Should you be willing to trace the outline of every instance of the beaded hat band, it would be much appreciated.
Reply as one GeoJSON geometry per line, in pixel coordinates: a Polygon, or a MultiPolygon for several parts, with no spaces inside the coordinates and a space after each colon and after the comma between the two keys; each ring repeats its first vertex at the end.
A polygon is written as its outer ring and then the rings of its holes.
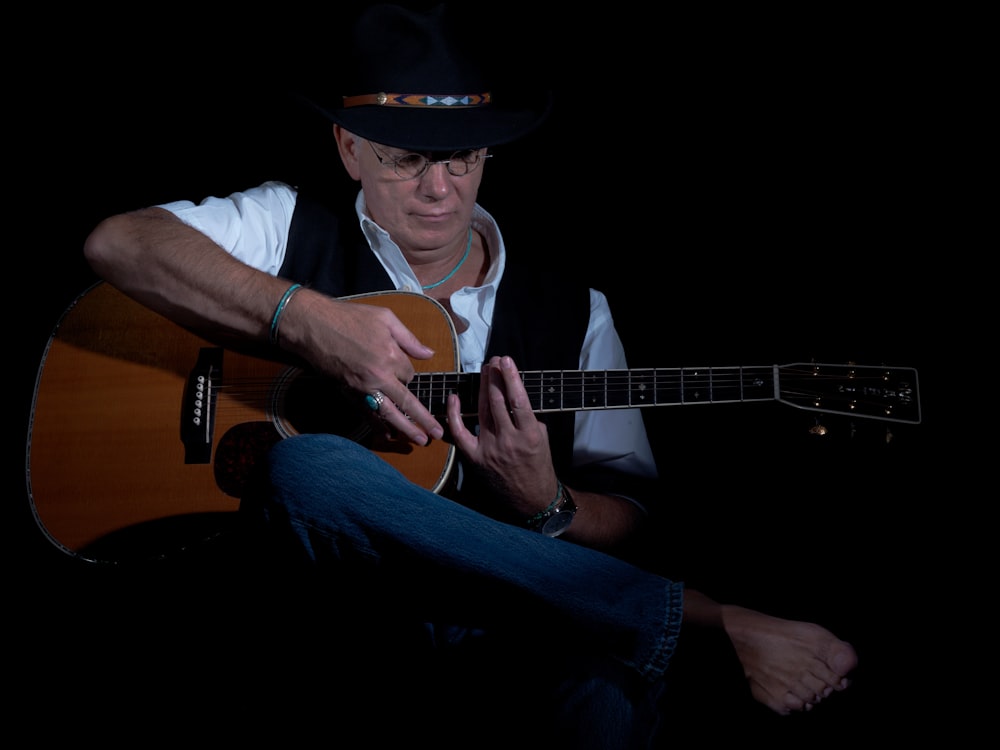
{"type": "Polygon", "coordinates": [[[343,97],[343,104],[345,108],[368,105],[391,106],[444,107],[454,108],[483,106],[491,102],[491,93],[456,95],[405,94],[380,92],[376,94],[372,94],[343,97]]]}

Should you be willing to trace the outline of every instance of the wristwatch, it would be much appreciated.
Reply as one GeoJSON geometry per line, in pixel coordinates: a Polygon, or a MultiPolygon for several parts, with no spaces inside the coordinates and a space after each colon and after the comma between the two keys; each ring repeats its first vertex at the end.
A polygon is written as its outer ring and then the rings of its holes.
{"type": "Polygon", "coordinates": [[[565,487],[561,485],[559,501],[552,507],[534,517],[527,523],[530,529],[549,537],[557,537],[566,531],[573,520],[577,511],[577,507],[570,493],[565,487]]]}

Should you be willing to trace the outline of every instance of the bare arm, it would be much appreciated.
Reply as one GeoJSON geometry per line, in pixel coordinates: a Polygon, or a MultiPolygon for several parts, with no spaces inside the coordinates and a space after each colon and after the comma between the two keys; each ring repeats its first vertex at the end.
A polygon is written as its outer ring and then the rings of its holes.
{"type": "MultiPolygon", "coordinates": [[[[206,236],[185,224],[167,210],[153,207],[115,216],[102,221],[86,239],[84,255],[98,276],[155,311],[209,339],[225,342],[244,341],[256,344],[268,341],[274,311],[291,282],[274,277],[240,262],[206,236]]],[[[387,423],[416,443],[425,444],[429,435],[438,439],[444,434],[439,423],[406,387],[415,373],[411,358],[424,359],[433,355],[389,309],[343,302],[304,288],[292,297],[281,316],[280,345],[319,372],[338,379],[361,394],[379,389],[388,397],[380,412],[387,423]]]]}
{"type": "Polygon", "coordinates": [[[188,226],[164,209],[153,207],[111,217],[103,221],[91,232],[84,245],[84,256],[100,277],[157,312],[210,338],[240,338],[266,340],[272,310],[266,309],[283,294],[287,282],[260,272],[236,260],[205,235],[188,226]]]}

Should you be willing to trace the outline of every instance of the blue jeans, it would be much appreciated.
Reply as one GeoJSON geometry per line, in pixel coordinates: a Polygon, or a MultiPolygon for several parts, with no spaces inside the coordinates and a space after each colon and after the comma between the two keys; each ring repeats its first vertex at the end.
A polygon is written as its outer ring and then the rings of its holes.
{"type": "MultiPolygon", "coordinates": [[[[277,534],[312,572],[330,572],[334,580],[362,580],[375,587],[386,612],[404,612],[423,625],[428,650],[475,659],[485,651],[505,656],[486,662],[519,675],[545,674],[537,684],[551,685],[552,701],[530,707],[563,737],[577,732],[571,747],[647,747],[657,722],[656,705],[681,626],[683,586],[612,556],[493,519],[414,484],[379,456],[345,437],[309,433],[279,441],[269,455],[270,494],[262,507],[269,534],[277,534]]],[[[497,679],[495,675],[478,673],[482,679],[497,679]]]]}

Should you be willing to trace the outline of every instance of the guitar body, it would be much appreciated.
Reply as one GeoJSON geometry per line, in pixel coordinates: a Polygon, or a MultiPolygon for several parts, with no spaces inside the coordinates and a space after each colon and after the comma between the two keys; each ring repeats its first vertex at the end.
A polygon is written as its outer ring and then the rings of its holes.
{"type": "MultiPolygon", "coordinates": [[[[126,549],[136,548],[141,557],[156,557],[218,533],[239,505],[243,482],[274,442],[300,431],[324,430],[368,442],[414,481],[436,492],[445,481],[453,463],[453,446],[439,440],[426,447],[381,442],[359,400],[346,408],[346,400],[329,409],[337,418],[318,423],[315,409],[302,412],[302,422],[314,426],[306,430],[286,413],[290,382],[308,381],[301,371],[287,364],[221,350],[132,300],[108,284],[99,283],[79,297],[64,315],[49,342],[37,377],[28,445],[28,489],[34,516],[47,537],[66,552],[98,562],[130,556],[126,549]],[[181,438],[189,413],[185,403],[194,367],[207,350],[221,357],[221,374],[213,382],[214,398],[202,456],[181,438]]],[[[424,322],[428,330],[409,325],[419,338],[436,350],[434,359],[413,361],[418,370],[451,371],[457,369],[457,340],[448,313],[435,301],[421,295],[394,292],[355,296],[352,300],[392,308],[402,320],[424,322]]],[[[340,396],[338,386],[313,380],[311,390],[340,396]]]]}

